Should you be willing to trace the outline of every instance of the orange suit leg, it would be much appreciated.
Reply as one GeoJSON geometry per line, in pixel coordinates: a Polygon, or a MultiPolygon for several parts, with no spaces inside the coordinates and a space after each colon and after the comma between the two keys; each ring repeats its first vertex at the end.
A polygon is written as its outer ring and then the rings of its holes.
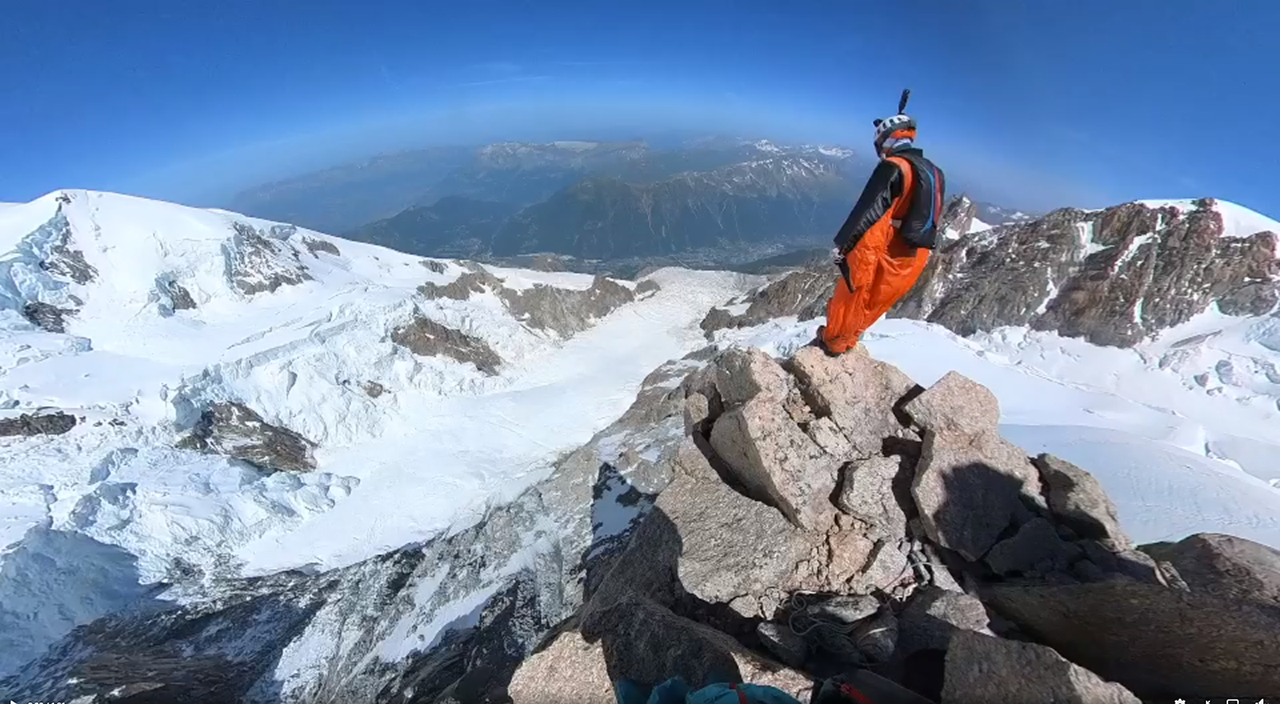
{"type": "Polygon", "coordinates": [[[834,354],[840,354],[855,346],[864,327],[862,319],[869,304],[879,263],[888,247],[890,231],[887,221],[882,221],[869,229],[855,247],[846,256],[846,262],[849,268],[852,290],[840,274],[836,275],[835,289],[827,308],[827,320],[823,333],[823,343],[827,350],[834,354]]]}
{"type": "Polygon", "coordinates": [[[859,336],[886,313],[914,286],[927,264],[930,254],[928,249],[911,247],[898,237],[894,237],[879,263],[876,276],[857,332],[859,336]]]}

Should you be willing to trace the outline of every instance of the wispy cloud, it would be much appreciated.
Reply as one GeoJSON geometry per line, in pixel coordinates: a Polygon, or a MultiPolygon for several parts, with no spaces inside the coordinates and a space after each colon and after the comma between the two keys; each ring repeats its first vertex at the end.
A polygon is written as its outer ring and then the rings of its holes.
{"type": "Polygon", "coordinates": [[[1077,144],[1090,144],[1093,140],[1089,134],[1074,127],[1059,124],[1050,126],[1046,131],[1049,136],[1061,141],[1077,144]]]}
{"type": "Polygon", "coordinates": [[[480,86],[511,83],[525,82],[546,80],[554,78],[554,76],[548,75],[530,75],[528,76],[512,76],[510,77],[464,82],[456,84],[462,86],[480,86]]]}
{"type": "Polygon", "coordinates": [[[497,77],[500,76],[511,76],[523,73],[524,67],[520,64],[508,61],[489,61],[470,65],[468,69],[475,72],[497,77]]]}

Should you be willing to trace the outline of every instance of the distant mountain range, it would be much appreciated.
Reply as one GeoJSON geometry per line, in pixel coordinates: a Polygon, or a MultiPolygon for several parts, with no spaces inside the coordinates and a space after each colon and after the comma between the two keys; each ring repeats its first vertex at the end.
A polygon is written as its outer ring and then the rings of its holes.
{"type": "Polygon", "coordinates": [[[228,209],[274,220],[293,223],[327,233],[340,233],[395,214],[417,203],[424,193],[456,170],[470,163],[476,150],[466,147],[438,147],[382,155],[255,187],[238,193],[224,206],[228,209]]]}
{"type": "Polygon", "coordinates": [[[230,207],[264,218],[279,219],[416,254],[439,256],[503,257],[546,251],[596,260],[671,255],[734,245],[750,249],[749,257],[759,256],[775,244],[811,244],[827,238],[846,216],[873,162],[841,147],[783,146],[764,140],[704,138],[660,148],[643,141],[603,142],[498,143],[476,148],[439,148],[389,155],[251,189],[236,196],[230,207]]]}
{"type": "MultiPolygon", "coordinates": [[[[585,261],[629,262],[643,269],[647,260],[692,256],[704,264],[734,265],[781,252],[827,245],[855,202],[874,160],[841,147],[798,145],[718,137],[658,146],[640,140],[612,142],[560,141],[545,143],[502,142],[474,148],[438,148],[388,155],[252,189],[237,196],[230,207],[261,217],[282,220],[415,254],[492,260],[539,253],[566,255],[585,261]]],[[[975,217],[990,226],[1026,222],[1036,215],[987,203],[975,203],[975,217]]]]}

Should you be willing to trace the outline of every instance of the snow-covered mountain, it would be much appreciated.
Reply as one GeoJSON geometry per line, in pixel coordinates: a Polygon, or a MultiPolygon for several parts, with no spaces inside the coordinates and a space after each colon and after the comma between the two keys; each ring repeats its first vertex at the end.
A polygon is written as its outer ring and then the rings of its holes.
{"type": "Polygon", "coordinates": [[[624,411],[640,382],[655,366],[703,344],[692,327],[705,308],[749,281],[736,275],[671,271],[639,287],[580,275],[523,272],[427,260],[253,218],[101,193],[66,191],[0,213],[0,403],[8,420],[58,410],[81,420],[65,434],[0,439],[1,544],[0,597],[0,665],[10,667],[72,626],[111,610],[175,574],[249,574],[303,567],[343,566],[433,534],[543,475],[557,454],[576,448],[624,411]],[[217,404],[240,404],[271,426],[299,435],[314,471],[273,473],[272,460],[240,455],[254,463],[178,447],[217,404]],[[90,577],[41,567],[75,560],[90,577]]]}
{"type": "MultiPolygon", "coordinates": [[[[102,193],[68,191],[0,210],[0,476],[0,690],[35,699],[131,695],[262,702],[478,701],[546,632],[574,612],[673,473],[687,431],[682,380],[721,348],[744,345],[787,356],[810,340],[832,279],[829,271],[801,271],[772,278],[665,268],[634,282],[423,259],[274,222],[102,193]]],[[[1000,401],[1001,433],[1030,452],[1051,451],[1093,472],[1116,501],[1124,528],[1139,543],[1213,529],[1280,547],[1280,490],[1273,488],[1278,388],[1267,384],[1259,326],[1269,315],[1195,315],[1154,347],[1109,348],[1022,326],[998,326],[967,338],[923,320],[881,320],[865,338],[869,351],[927,386],[955,369],[991,388],[1000,401]],[[1218,365],[1228,345],[1241,345],[1258,365],[1218,365]]],[[[951,214],[957,251],[1010,231],[959,223],[951,214]]]]}

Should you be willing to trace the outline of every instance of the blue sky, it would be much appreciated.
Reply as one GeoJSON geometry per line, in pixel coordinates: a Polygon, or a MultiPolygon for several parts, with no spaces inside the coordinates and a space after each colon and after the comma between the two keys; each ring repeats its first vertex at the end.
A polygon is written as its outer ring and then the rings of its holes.
{"type": "Polygon", "coordinates": [[[374,152],[422,144],[515,139],[622,137],[672,128],[868,146],[871,119],[891,112],[900,88],[910,85],[923,147],[984,197],[1024,207],[1097,206],[1134,198],[1216,196],[1280,216],[1280,186],[1268,165],[1280,163],[1280,80],[1274,43],[1280,5],[1270,0],[1024,0],[908,3],[654,0],[429,3],[405,2],[118,0],[111,2],[18,0],[3,7],[0,25],[0,200],[26,200],[61,187],[105,189],[214,206],[242,187],[374,152]]]}

